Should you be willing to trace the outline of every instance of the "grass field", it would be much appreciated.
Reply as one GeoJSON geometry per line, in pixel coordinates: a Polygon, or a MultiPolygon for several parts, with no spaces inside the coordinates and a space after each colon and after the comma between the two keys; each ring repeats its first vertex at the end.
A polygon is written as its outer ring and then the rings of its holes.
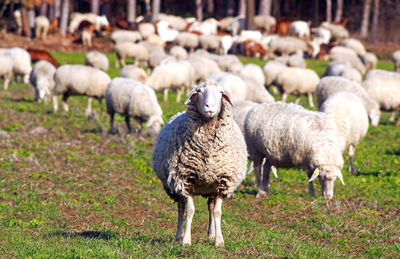
{"type": "MultiPolygon", "coordinates": [[[[356,150],[355,161],[360,175],[354,176],[347,172],[348,162],[347,156],[343,173],[346,186],[336,182],[334,199],[327,201],[320,195],[313,197],[307,194],[307,175],[301,170],[278,170],[278,178],[272,178],[269,196],[263,200],[256,199],[255,176],[250,173],[236,192],[234,199],[223,202],[222,229],[225,240],[225,248],[214,248],[207,238],[208,213],[205,199],[200,197],[195,198],[196,211],[192,227],[192,247],[184,247],[174,241],[177,213],[176,206],[164,192],[151,167],[151,160],[154,141],[133,135],[126,135],[123,120],[118,116],[117,124],[122,134],[108,135],[108,118],[105,112],[101,113],[98,103],[93,104],[98,113],[97,119],[89,119],[84,115],[86,97],[73,97],[69,99],[70,112],[53,114],[50,104],[40,104],[34,101],[32,87],[13,82],[8,91],[0,90],[0,154],[0,257],[11,258],[108,258],[181,257],[299,257],[303,258],[356,257],[400,257],[400,142],[400,130],[388,121],[389,114],[385,112],[379,126],[370,128],[368,134],[356,150]]],[[[174,102],[175,97],[172,93],[166,103],[159,94],[159,100],[166,120],[185,106],[174,102]]],[[[52,53],[60,63],[84,63],[84,53],[52,53]]],[[[321,74],[328,63],[318,61],[308,61],[309,66],[321,74]]],[[[393,69],[393,64],[380,62],[378,68],[393,69]]],[[[120,73],[111,63],[110,76],[115,77],[120,73]]],[[[300,103],[307,107],[307,100],[303,97],[300,103]]],[[[261,61],[242,59],[247,63],[261,61]]],[[[321,186],[315,184],[319,195],[321,186]]],[[[110,60],[114,61],[114,55],[109,55],[110,60]]]]}

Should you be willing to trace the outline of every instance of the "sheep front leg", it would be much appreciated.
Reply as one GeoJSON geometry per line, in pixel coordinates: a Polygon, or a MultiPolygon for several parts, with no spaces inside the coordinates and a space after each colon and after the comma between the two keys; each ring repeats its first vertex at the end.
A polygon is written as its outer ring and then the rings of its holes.
{"type": "Polygon", "coordinates": [[[300,100],[300,96],[297,96],[296,101],[295,99],[295,104],[299,104],[300,100]]]}
{"type": "Polygon", "coordinates": [[[350,171],[353,175],[357,175],[357,173],[354,163],[354,159],[355,147],[352,145],[350,145],[349,148],[348,153],[350,161],[349,166],[349,173],[350,171]]]}
{"type": "MultiPolygon", "coordinates": [[[[315,196],[315,192],[313,182],[312,180],[310,183],[309,181],[308,191],[311,196],[315,196]]],[[[313,170],[307,170],[306,172],[308,176],[308,180],[309,179],[311,178],[313,174],[313,170]]]]}
{"type": "Polygon", "coordinates": [[[390,118],[389,119],[390,122],[392,122],[396,119],[395,118],[396,111],[392,111],[391,114],[390,118]]]}
{"type": "Polygon", "coordinates": [[[130,117],[129,116],[125,116],[125,122],[127,126],[128,130],[128,133],[131,133],[132,131],[132,127],[130,123],[130,117]]]}
{"type": "Polygon", "coordinates": [[[282,102],[286,102],[287,98],[288,98],[288,94],[287,93],[283,93],[282,96],[282,102]]]}
{"type": "Polygon", "coordinates": [[[53,107],[53,111],[56,112],[58,111],[58,103],[57,96],[55,95],[52,96],[53,107]]]}
{"type": "Polygon", "coordinates": [[[91,109],[92,101],[92,97],[88,97],[88,106],[86,112],[85,112],[88,117],[91,113],[93,111],[91,109]]]}
{"type": "Polygon", "coordinates": [[[177,229],[175,237],[176,242],[177,241],[182,240],[183,234],[183,220],[185,209],[185,201],[182,199],[178,201],[178,218],[177,229]]]}
{"type": "Polygon", "coordinates": [[[262,186],[265,193],[268,193],[269,188],[270,176],[271,167],[270,163],[266,160],[263,166],[262,181],[262,186]]]}
{"type": "Polygon", "coordinates": [[[222,206],[223,198],[218,196],[218,197],[215,198],[215,204],[213,213],[215,224],[215,245],[216,247],[220,247],[224,245],[224,241],[221,229],[221,222],[222,210],[222,206]]]}
{"type": "Polygon", "coordinates": [[[69,96],[65,94],[62,96],[62,105],[65,112],[68,112],[69,110],[68,103],[67,105],[67,100],[69,96]]]}
{"type": "MultiPolygon", "coordinates": [[[[193,217],[195,210],[193,196],[190,196],[190,195],[186,197],[186,225],[184,235],[182,241],[182,245],[191,245],[191,226],[193,217]]],[[[214,216],[215,218],[215,214],[214,212],[214,216]]]]}
{"type": "Polygon", "coordinates": [[[166,89],[168,88],[164,89],[164,101],[167,101],[168,99],[168,89],[166,89]]]}
{"type": "Polygon", "coordinates": [[[184,90],[185,89],[179,88],[177,90],[177,97],[176,102],[180,102],[182,93],[184,90]]]}
{"type": "Polygon", "coordinates": [[[115,134],[116,130],[115,132],[114,125],[114,118],[115,114],[116,113],[112,112],[110,114],[110,132],[111,134],[115,134]]]}
{"type": "Polygon", "coordinates": [[[4,90],[8,90],[8,86],[10,81],[10,78],[6,77],[8,78],[5,78],[4,83],[4,90]]]}
{"type": "Polygon", "coordinates": [[[214,214],[215,202],[215,198],[213,197],[214,198],[209,198],[208,201],[209,219],[208,237],[210,241],[215,240],[215,221],[214,214]]]}
{"type": "Polygon", "coordinates": [[[313,101],[313,97],[312,93],[308,93],[308,99],[310,107],[314,107],[313,101]]]}
{"type": "Polygon", "coordinates": [[[257,159],[255,160],[254,161],[254,169],[256,177],[257,182],[258,192],[256,196],[257,198],[261,198],[262,196],[266,196],[266,192],[264,190],[262,183],[262,173],[261,171],[262,159],[257,159]]]}

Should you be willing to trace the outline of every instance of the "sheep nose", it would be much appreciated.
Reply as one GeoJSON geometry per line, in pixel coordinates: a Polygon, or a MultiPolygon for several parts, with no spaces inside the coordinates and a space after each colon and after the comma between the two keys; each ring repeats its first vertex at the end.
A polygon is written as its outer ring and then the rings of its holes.
{"type": "Polygon", "coordinates": [[[328,200],[332,199],[333,195],[331,194],[327,194],[326,197],[328,200]]]}

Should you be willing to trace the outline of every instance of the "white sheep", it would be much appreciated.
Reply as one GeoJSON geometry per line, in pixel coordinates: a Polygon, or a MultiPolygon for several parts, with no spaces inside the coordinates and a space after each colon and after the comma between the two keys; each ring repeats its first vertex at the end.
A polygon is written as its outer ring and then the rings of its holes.
{"type": "Polygon", "coordinates": [[[9,83],[11,80],[13,76],[13,61],[11,57],[7,55],[0,54],[0,77],[4,79],[4,89],[7,90],[8,88],[9,83]]]}
{"type": "Polygon", "coordinates": [[[235,39],[231,36],[229,35],[225,35],[220,38],[219,54],[224,55],[228,55],[228,52],[231,48],[233,44],[234,40],[235,39]]]}
{"type": "MultiPolygon", "coordinates": [[[[222,56],[218,56],[217,60],[218,64],[218,65],[222,71],[228,71],[228,66],[234,64],[238,64],[242,66],[243,66],[239,59],[236,55],[226,55],[222,56]]],[[[239,72],[237,71],[230,71],[233,72],[239,72]]],[[[241,68],[240,66],[239,71],[241,68]]]]}
{"type": "Polygon", "coordinates": [[[145,40],[138,43],[138,45],[140,45],[144,47],[148,52],[148,53],[157,52],[165,52],[164,47],[161,45],[160,44],[151,42],[147,40],[145,40]]]}
{"type": "Polygon", "coordinates": [[[164,52],[153,52],[149,54],[148,65],[150,68],[154,68],[159,65],[163,59],[167,58],[169,56],[164,52]]]}
{"type": "Polygon", "coordinates": [[[297,96],[296,103],[297,105],[300,100],[300,95],[307,94],[310,107],[314,107],[312,98],[320,79],[316,72],[310,69],[299,68],[293,67],[288,67],[280,72],[276,77],[275,84],[279,87],[282,94],[282,101],[285,102],[289,94],[293,94],[297,96]]]}
{"type": "Polygon", "coordinates": [[[324,22],[319,26],[326,29],[330,31],[332,38],[332,40],[337,41],[339,41],[343,39],[349,38],[350,34],[348,30],[344,27],[340,25],[333,24],[326,22],[324,22]]]}
{"type": "Polygon", "coordinates": [[[141,34],[143,38],[143,39],[147,39],[150,35],[157,33],[156,32],[154,25],[151,23],[142,23],[138,25],[138,30],[141,34]]]}
{"type": "Polygon", "coordinates": [[[177,29],[169,28],[169,24],[167,21],[161,20],[157,23],[157,31],[161,38],[164,42],[173,42],[179,34],[179,32],[177,29]]]}
{"type": "Polygon", "coordinates": [[[276,61],[269,61],[264,65],[263,70],[265,78],[265,85],[270,86],[270,85],[275,83],[276,77],[280,72],[287,68],[286,63],[285,61],[284,65],[282,62],[276,61]]]}
{"type": "Polygon", "coordinates": [[[392,59],[395,65],[395,70],[396,72],[400,72],[400,50],[393,52],[392,57],[392,59]]]}
{"type": "Polygon", "coordinates": [[[121,78],[117,77],[110,81],[105,92],[107,111],[110,117],[110,124],[111,132],[115,133],[114,124],[114,117],[115,113],[125,116],[125,121],[129,132],[133,131],[130,122],[130,116],[140,123],[147,122],[146,127],[149,131],[150,135],[154,136],[159,133],[161,125],[163,124],[161,108],[157,100],[154,90],[138,81],[127,78],[121,78]]]}
{"type": "Polygon", "coordinates": [[[217,34],[218,22],[215,18],[209,18],[201,22],[200,21],[196,21],[191,24],[188,29],[188,32],[196,32],[200,33],[204,35],[215,35],[217,34]]]}
{"type": "Polygon", "coordinates": [[[120,77],[132,79],[138,81],[142,83],[144,83],[146,82],[148,78],[146,73],[143,69],[138,67],[134,65],[126,65],[126,67],[125,65],[121,71],[120,76],[120,77]]]}
{"type": "Polygon", "coordinates": [[[202,35],[199,37],[199,41],[201,48],[212,51],[216,51],[219,50],[221,42],[220,42],[221,40],[219,36],[210,34],[212,35],[202,35]]]}
{"type": "Polygon", "coordinates": [[[5,55],[8,55],[13,61],[13,72],[16,77],[16,75],[20,75],[23,77],[23,81],[25,84],[29,83],[29,76],[32,69],[31,62],[31,58],[29,53],[25,50],[21,48],[15,47],[14,48],[8,49],[5,51],[5,55]]]}
{"type": "Polygon", "coordinates": [[[263,70],[258,65],[249,63],[251,64],[246,64],[238,73],[243,76],[249,77],[253,78],[256,82],[262,86],[264,86],[266,81],[265,78],[263,70]]]}
{"type": "Polygon", "coordinates": [[[365,54],[366,52],[365,46],[362,44],[360,40],[353,38],[349,38],[342,40],[339,42],[339,46],[347,47],[348,48],[353,49],[356,53],[357,55],[361,56],[365,54]]]}
{"type": "Polygon", "coordinates": [[[367,111],[361,99],[356,95],[347,91],[340,91],[330,96],[323,104],[320,109],[320,111],[326,113],[334,120],[338,130],[338,136],[342,153],[347,149],[350,160],[349,171],[355,176],[357,173],[354,163],[354,155],[356,147],[367,133],[369,124],[367,111]]]}
{"type": "Polygon", "coordinates": [[[45,16],[37,16],[35,19],[35,35],[38,39],[40,37],[42,40],[46,40],[47,35],[50,24],[50,23],[49,19],[45,16]]]}
{"type": "Polygon", "coordinates": [[[246,100],[258,103],[267,102],[272,102],[275,100],[274,99],[264,86],[255,80],[255,78],[242,75],[239,76],[243,80],[246,85],[246,93],[245,100],[246,100]]]}
{"type": "Polygon", "coordinates": [[[300,39],[293,37],[275,37],[270,40],[268,48],[270,54],[271,53],[278,53],[282,55],[288,55],[293,54],[299,51],[299,50],[303,51],[303,52],[308,50],[308,48],[306,42],[300,39]]]}
{"type": "Polygon", "coordinates": [[[327,67],[323,77],[328,76],[340,76],[356,82],[360,84],[362,80],[362,76],[360,72],[354,68],[347,62],[336,61],[334,62],[330,62],[327,67]]]}
{"type": "Polygon", "coordinates": [[[267,15],[258,15],[254,16],[254,25],[255,25],[257,29],[262,29],[267,33],[272,33],[276,25],[276,20],[273,16],[267,15]]]}
{"type": "Polygon", "coordinates": [[[97,31],[100,31],[101,27],[104,26],[109,26],[109,23],[106,16],[102,15],[100,16],[94,13],[83,13],[73,12],[70,17],[69,32],[72,34],[76,31],[81,23],[81,22],[86,21],[90,22],[90,23],[94,24],[97,31]]]}
{"type": "Polygon", "coordinates": [[[308,22],[300,20],[296,20],[291,23],[289,29],[289,34],[293,36],[305,39],[308,39],[310,36],[310,26],[311,22],[308,22]]]}
{"type": "Polygon", "coordinates": [[[292,67],[306,68],[306,63],[303,57],[303,52],[300,50],[296,52],[296,53],[289,56],[287,62],[287,66],[292,67]]]}
{"type": "Polygon", "coordinates": [[[160,21],[164,21],[174,29],[180,31],[186,30],[184,29],[187,28],[188,23],[184,18],[177,16],[173,15],[169,15],[161,13],[160,13],[158,17],[158,18],[160,21]]]}
{"type": "Polygon", "coordinates": [[[91,51],[89,52],[88,52],[85,58],[85,65],[94,67],[95,68],[102,70],[106,73],[109,67],[109,61],[107,57],[103,54],[97,51],[91,51]]]}
{"type": "Polygon", "coordinates": [[[175,43],[180,46],[186,48],[190,50],[190,52],[193,52],[195,48],[197,48],[199,45],[199,36],[196,34],[188,32],[181,32],[175,39],[175,43]]]}
{"type": "Polygon", "coordinates": [[[342,152],[339,148],[339,144],[337,128],[333,120],[327,115],[321,112],[309,111],[298,105],[278,102],[260,104],[251,109],[246,117],[244,126],[245,138],[247,144],[250,160],[253,161],[258,187],[258,197],[265,196],[268,191],[269,177],[271,166],[279,168],[288,168],[299,167],[305,170],[309,179],[309,192],[312,196],[315,194],[312,181],[318,176],[320,180],[323,194],[325,198],[329,199],[333,198],[334,181],[338,178],[344,183],[341,171],[343,164],[342,152]],[[262,171],[261,166],[265,157],[265,162],[262,171]]]}
{"type": "Polygon", "coordinates": [[[114,43],[115,44],[127,41],[132,43],[136,43],[141,40],[142,40],[142,35],[137,31],[119,30],[115,30],[117,31],[113,31],[111,35],[111,39],[114,43]]]}
{"type": "Polygon", "coordinates": [[[245,177],[247,164],[247,158],[246,145],[239,128],[232,118],[231,113],[232,102],[228,92],[220,85],[214,81],[206,80],[191,91],[185,103],[187,107],[186,112],[177,114],[168,121],[159,134],[153,154],[153,168],[157,176],[161,181],[166,192],[171,198],[178,203],[178,224],[175,239],[182,240],[182,245],[191,245],[191,227],[194,211],[194,195],[201,195],[208,198],[209,222],[208,237],[215,242],[215,246],[223,246],[224,242],[221,230],[221,206],[224,199],[232,197],[234,191],[245,177]],[[183,217],[186,210],[186,227],[183,233],[183,217]]]}
{"type": "Polygon", "coordinates": [[[193,81],[202,81],[208,77],[210,75],[221,71],[218,65],[215,61],[200,55],[196,55],[190,54],[187,60],[190,63],[194,70],[193,81]]]}
{"type": "Polygon", "coordinates": [[[54,76],[56,69],[49,61],[41,60],[35,64],[30,74],[30,82],[35,90],[35,99],[40,101],[44,100],[45,103],[47,103],[48,99],[52,94],[52,91],[55,85],[54,76]]]}
{"type": "Polygon", "coordinates": [[[134,58],[135,60],[135,65],[138,65],[139,63],[143,63],[147,61],[149,57],[149,53],[146,48],[142,45],[129,42],[122,42],[116,44],[115,49],[117,55],[117,59],[115,61],[115,65],[118,69],[120,62],[124,67],[125,65],[125,59],[128,58],[134,58]]]}
{"type": "Polygon", "coordinates": [[[318,28],[313,28],[312,27],[311,32],[315,33],[316,37],[313,39],[318,39],[319,42],[325,44],[329,44],[331,37],[331,32],[329,30],[322,27],[316,27],[318,28]]]}
{"type": "Polygon", "coordinates": [[[376,68],[376,65],[378,61],[377,57],[374,53],[370,52],[366,52],[364,55],[360,56],[361,59],[363,63],[368,71],[376,68]]]}
{"type": "Polygon", "coordinates": [[[330,60],[332,61],[336,61],[348,63],[354,68],[358,70],[361,74],[365,74],[366,70],[366,68],[357,54],[354,50],[346,47],[340,46],[335,46],[337,47],[333,47],[330,51],[330,60]]]}
{"type": "Polygon", "coordinates": [[[172,56],[179,60],[183,60],[187,59],[188,55],[187,51],[182,47],[180,46],[175,46],[171,48],[169,52],[172,56]]]}
{"type": "Polygon", "coordinates": [[[328,76],[322,78],[319,83],[317,87],[316,92],[317,105],[319,109],[327,98],[337,92],[342,91],[347,91],[352,93],[360,97],[364,105],[367,110],[369,117],[373,126],[378,126],[381,114],[378,103],[370,97],[364,88],[358,83],[350,80],[343,77],[335,76],[328,76]]]}
{"type": "MultiPolygon", "coordinates": [[[[91,107],[92,97],[98,99],[101,106],[101,101],[105,94],[106,88],[111,79],[106,73],[98,69],[92,67],[80,65],[63,65],[57,69],[54,78],[56,83],[56,87],[54,93],[56,95],[62,95],[62,103],[64,111],[69,111],[67,100],[70,96],[79,95],[88,96],[88,107],[86,111],[87,115],[91,113],[91,107]]],[[[57,98],[53,98],[53,106],[54,112],[58,112],[58,103],[57,98]]]]}
{"type": "Polygon", "coordinates": [[[213,74],[206,78],[210,80],[214,80],[217,82],[225,89],[229,92],[232,99],[233,100],[244,100],[246,99],[247,91],[247,86],[245,82],[238,76],[227,72],[221,72],[213,74]]]}

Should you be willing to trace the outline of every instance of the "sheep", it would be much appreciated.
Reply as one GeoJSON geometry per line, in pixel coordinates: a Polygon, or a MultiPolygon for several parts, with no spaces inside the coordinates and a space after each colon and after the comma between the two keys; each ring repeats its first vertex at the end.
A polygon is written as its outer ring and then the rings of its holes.
{"type": "Polygon", "coordinates": [[[303,57],[303,52],[300,50],[296,52],[296,53],[289,56],[287,62],[287,66],[292,67],[306,68],[306,63],[303,57]]]}
{"type": "Polygon", "coordinates": [[[204,35],[213,35],[217,34],[218,22],[215,18],[209,18],[201,22],[200,21],[196,21],[191,24],[188,29],[188,32],[196,32],[200,33],[204,35]]]}
{"type": "Polygon", "coordinates": [[[339,46],[347,47],[348,48],[353,49],[356,53],[357,55],[361,56],[365,54],[366,54],[366,50],[363,44],[359,40],[352,38],[348,38],[339,42],[339,46]]]}
{"type": "MultiPolygon", "coordinates": [[[[389,111],[393,112],[392,113],[389,121],[394,121],[394,117],[396,112],[400,110],[400,73],[381,70],[371,70],[367,75],[365,81],[361,84],[371,99],[375,100],[379,105],[381,110],[389,111]]],[[[396,126],[400,126],[400,117],[396,123],[396,126]]]]}
{"type": "MultiPolygon", "coordinates": [[[[227,55],[225,56],[220,56],[217,61],[218,61],[218,65],[222,71],[227,71],[228,64],[229,65],[234,63],[241,64],[240,60],[239,59],[236,55],[227,55]]],[[[236,70],[235,72],[237,72],[236,70]]]]}
{"type": "Polygon", "coordinates": [[[155,34],[156,31],[154,25],[151,23],[142,23],[138,25],[138,30],[141,34],[143,38],[143,39],[147,39],[150,35],[155,34]]]}
{"type": "Polygon", "coordinates": [[[80,13],[74,12],[76,13],[72,13],[70,17],[69,32],[72,34],[78,29],[81,22],[86,21],[91,23],[94,24],[97,31],[100,31],[101,27],[104,26],[109,26],[109,23],[106,16],[104,15],[100,16],[96,14],[92,13],[80,13]]]}
{"type": "Polygon", "coordinates": [[[368,71],[374,69],[375,69],[376,65],[378,61],[378,60],[375,54],[371,52],[366,52],[364,55],[360,56],[361,59],[363,63],[368,71]]]}
{"type": "Polygon", "coordinates": [[[322,192],[326,199],[333,198],[334,181],[338,178],[344,183],[341,170],[344,164],[341,150],[339,148],[339,144],[337,128],[333,120],[325,113],[306,110],[301,106],[294,104],[288,104],[280,102],[273,102],[260,104],[251,109],[246,117],[244,126],[245,136],[245,140],[247,144],[250,159],[254,164],[254,168],[258,185],[258,192],[257,197],[265,196],[268,191],[269,177],[271,166],[279,168],[287,168],[300,167],[306,171],[309,179],[309,193],[314,196],[315,193],[312,181],[318,176],[320,180],[322,192]],[[264,157],[265,161],[262,171],[261,167],[264,157]]]}
{"type": "Polygon", "coordinates": [[[323,76],[323,77],[328,76],[340,76],[356,82],[360,84],[362,80],[362,76],[359,71],[354,68],[348,63],[344,62],[336,61],[337,62],[333,62],[329,63],[323,76]]]}
{"type": "Polygon", "coordinates": [[[133,131],[130,122],[130,116],[140,123],[147,122],[146,127],[149,131],[150,135],[154,136],[159,133],[161,125],[164,123],[162,117],[162,111],[155,94],[154,90],[138,81],[132,79],[118,77],[111,80],[106,89],[105,95],[107,111],[110,117],[110,130],[113,134],[115,132],[114,125],[114,117],[115,113],[125,116],[125,121],[129,132],[133,131]]]}
{"type": "Polygon", "coordinates": [[[270,86],[271,84],[275,84],[276,76],[282,71],[287,68],[286,63],[282,63],[278,61],[269,61],[264,65],[263,70],[265,78],[265,85],[270,86]]]}
{"type": "Polygon", "coordinates": [[[147,41],[150,43],[153,43],[159,45],[164,48],[166,47],[166,42],[157,34],[152,34],[147,37],[147,41]]]}
{"type": "Polygon", "coordinates": [[[38,39],[40,37],[42,40],[46,40],[47,35],[50,24],[49,19],[45,16],[37,16],[35,19],[35,35],[38,39]]]}
{"type": "Polygon", "coordinates": [[[180,46],[175,46],[170,49],[169,53],[177,59],[179,60],[183,60],[187,59],[188,55],[187,51],[184,48],[180,46]]]}
{"type": "Polygon", "coordinates": [[[136,43],[141,40],[142,40],[142,34],[141,36],[140,32],[134,31],[122,30],[118,30],[111,33],[111,40],[112,40],[114,44],[116,44],[127,41],[132,43],[136,43]]]}
{"type": "Polygon", "coordinates": [[[324,22],[319,26],[322,28],[329,30],[331,34],[332,38],[332,40],[337,41],[343,40],[344,39],[349,38],[349,32],[347,29],[340,25],[337,25],[326,22],[324,22]]]}
{"type": "Polygon", "coordinates": [[[164,42],[173,42],[179,34],[179,31],[175,29],[169,28],[169,23],[166,21],[160,20],[157,24],[157,31],[161,38],[164,42]]]}
{"type": "Polygon", "coordinates": [[[93,67],[101,70],[105,72],[107,72],[107,71],[109,67],[109,62],[107,57],[103,54],[97,51],[91,51],[86,55],[85,60],[85,65],[93,67]]]}
{"type": "Polygon", "coordinates": [[[191,65],[194,69],[193,81],[202,81],[208,77],[210,75],[221,71],[216,62],[212,60],[199,55],[194,55],[190,54],[187,60],[191,65]]]}
{"type": "Polygon", "coordinates": [[[13,62],[12,58],[6,55],[0,54],[0,78],[1,76],[4,80],[4,90],[7,90],[8,88],[9,83],[12,78],[13,74],[13,62]]]}
{"type": "Polygon", "coordinates": [[[396,72],[400,72],[400,50],[393,52],[392,57],[392,59],[395,65],[395,70],[396,72]]]}
{"type": "Polygon", "coordinates": [[[201,48],[208,50],[217,51],[220,47],[220,37],[216,35],[202,35],[199,37],[199,41],[201,48]]]}
{"type": "Polygon", "coordinates": [[[29,76],[32,69],[30,56],[28,52],[21,48],[16,47],[5,50],[5,55],[10,56],[13,61],[13,73],[15,76],[18,75],[22,75],[23,77],[23,82],[26,84],[30,83],[29,82],[29,76]]]}
{"type": "Polygon", "coordinates": [[[127,65],[121,70],[120,77],[132,79],[138,81],[142,83],[144,83],[146,82],[148,78],[146,73],[143,69],[138,67],[134,65],[127,65]]]}
{"type": "Polygon", "coordinates": [[[190,50],[190,52],[193,52],[195,48],[197,48],[199,45],[199,36],[193,33],[187,32],[181,32],[175,39],[175,43],[180,46],[186,48],[190,50]]]}
{"type": "Polygon", "coordinates": [[[307,94],[310,107],[314,107],[312,96],[316,89],[318,83],[320,79],[316,72],[310,69],[298,68],[288,67],[280,72],[277,76],[275,82],[282,94],[282,101],[285,102],[289,94],[294,94],[297,96],[296,103],[297,105],[299,103],[301,94],[307,94]]]}
{"type": "Polygon", "coordinates": [[[260,31],[256,30],[242,30],[240,33],[240,37],[243,41],[248,40],[260,41],[262,37],[262,35],[260,31]]]}
{"type": "Polygon", "coordinates": [[[298,21],[294,21],[290,24],[289,33],[290,35],[301,38],[306,39],[308,39],[310,36],[310,26],[311,22],[302,21],[300,20],[296,20],[298,21]]]}
{"type": "Polygon", "coordinates": [[[152,68],[154,68],[160,64],[162,60],[168,57],[168,55],[164,52],[153,52],[151,53],[150,53],[148,61],[148,66],[152,68]]]}
{"type": "MultiPolygon", "coordinates": [[[[77,95],[83,95],[88,96],[88,107],[86,111],[87,114],[91,114],[91,107],[92,97],[97,98],[101,106],[102,97],[105,96],[106,87],[111,80],[109,76],[104,72],[98,69],[92,67],[81,65],[63,65],[58,68],[54,76],[56,87],[54,91],[54,95],[62,95],[62,104],[63,108],[66,113],[69,109],[67,102],[67,100],[70,96],[77,95]]],[[[53,98],[53,108],[54,112],[58,112],[58,103],[57,98],[53,98]]]]}
{"type": "Polygon", "coordinates": [[[293,54],[300,50],[303,51],[307,51],[308,48],[306,42],[300,39],[293,37],[275,37],[270,41],[269,46],[269,52],[272,53],[279,53],[282,55],[288,55],[293,54]]]}
{"type": "Polygon", "coordinates": [[[366,70],[366,69],[364,65],[354,50],[346,47],[340,46],[335,46],[337,47],[333,47],[330,51],[330,60],[333,61],[337,61],[349,63],[352,67],[358,70],[361,74],[365,74],[366,70]]]}
{"type": "Polygon", "coordinates": [[[188,22],[184,19],[181,17],[172,15],[168,15],[161,13],[160,13],[158,17],[158,20],[167,22],[172,28],[179,31],[183,31],[186,27],[187,29],[188,22]]]}
{"type": "Polygon", "coordinates": [[[319,39],[317,40],[323,44],[329,44],[331,37],[331,32],[327,29],[320,27],[316,28],[312,28],[311,31],[312,32],[316,34],[316,37],[313,39],[319,39]]]}
{"type": "Polygon", "coordinates": [[[92,42],[93,32],[91,27],[90,27],[83,29],[81,36],[82,44],[83,46],[90,47],[92,46],[92,42]]]}
{"type": "Polygon", "coordinates": [[[240,77],[244,82],[246,85],[246,93],[245,100],[246,100],[258,103],[267,102],[272,102],[275,100],[274,99],[264,86],[255,80],[255,78],[242,75],[240,75],[240,77]]]}
{"type": "Polygon", "coordinates": [[[262,86],[266,85],[265,84],[265,77],[262,69],[258,65],[254,64],[248,64],[244,66],[243,67],[239,72],[239,74],[243,76],[252,77],[256,82],[262,86]]]}
{"type": "Polygon", "coordinates": [[[135,58],[135,62],[136,66],[140,62],[146,62],[149,57],[149,53],[146,48],[142,45],[129,42],[122,42],[117,44],[116,43],[115,50],[117,55],[117,59],[115,61],[115,65],[118,69],[120,62],[124,67],[125,65],[125,59],[128,58],[135,58]]]}
{"type": "Polygon", "coordinates": [[[347,91],[352,93],[356,95],[361,98],[366,109],[369,117],[373,126],[377,126],[379,122],[381,114],[378,103],[370,97],[364,88],[358,83],[342,77],[336,76],[328,76],[322,78],[319,83],[316,90],[317,105],[319,109],[327,98],[337,92],[342,91],[347,91]]]}
{"type": "Polygon", "coordinates": [[[50,97],[55,84],[54,77],[55,71],[56,73],[56,69],[49,61],[41,60],[35,64],[30,74],[30,82],[35,90],[35,99],[40,101],[44,100],[45,103],[47,103],[48,99],[47,97],[50,97]]]}
{"type": "Polygon", "coordinates": [[[274,30],[276,26],[276,19],[273,17],[269,15],[258,15],[254,16],[254,24],[257,29],[261,29],[265,31],[264,32],[268,33],[272,33],[274,30]]]}
{"type": "Polygon", "coordinates": [[[164,101],[168,100],[168,93],[169,89],[176,89],[177,95],[176,102],[180,102],[181,94],[185,88],[189,89],[192,87],[193,79],[193,69],[190,64],[186,61],[173,61],[161,65],[156,67],[149,78],[147,79],[146,84],[150,86],[154,91],[164,90],[164,101]]]}
{"type": "Polygon", "coordinates": [[[246,145],[239,128],[232,118],[231,111],[232,102],[229,93],[220,85],[214,81],[206,80],[193,89],[189,94],[185,103],[187,107],[186,112],[180,113],[172,117],[163,128],[158,137],[153,154],[153,168],[157,177],[161,180],[164,189],[170,198],[178,203],[178,222],[175,240],[182,240],[182,245],[191,245],[191,225],[194,212],[194,195],[201,195],[208,198],[209,218],[208,238],[214,241],[215,246],[223,246],[224,242],[221,230],[221,207],[223,199],[232,197],[234,191],[245,177],[247,164],[247,158],[246,145]],[[186,209],[186,227],[183,234],[183,217],[186,209]]]}
{"type": "Polygon", "coordinates": [[[148,53],[157,52],[163,52],[165,51],[163,46],[159,44],[150,42],[151,41],[146,40],[138,43],[138,45],[140,45],[144,47],[147,51],[148,53]]]}
{"type": "Polygon", "coordinates": [[[356,176],[357,172],[354,163],[354,155],[356,147],[367,133],[369,124],[367,111],[361,99],[356,95],[347,91],[340,91],[330,96],[323,104],[320,109],[320,111],[326,113],[334,120],[338,130],[338,136],[342,153],[344,150],[348,150],[348,154],[350,159],[349,172],[356,176]]]}
{"type": "Polygon", "coordinates": [[[240,77],[230,73],[224,72],[220,72],[211,75],[206,79],[213,80],[214,80],[230,93],[232,100],[244,100],[246,99],[247,91],[247,86],[246,84],[240,77]]]}

